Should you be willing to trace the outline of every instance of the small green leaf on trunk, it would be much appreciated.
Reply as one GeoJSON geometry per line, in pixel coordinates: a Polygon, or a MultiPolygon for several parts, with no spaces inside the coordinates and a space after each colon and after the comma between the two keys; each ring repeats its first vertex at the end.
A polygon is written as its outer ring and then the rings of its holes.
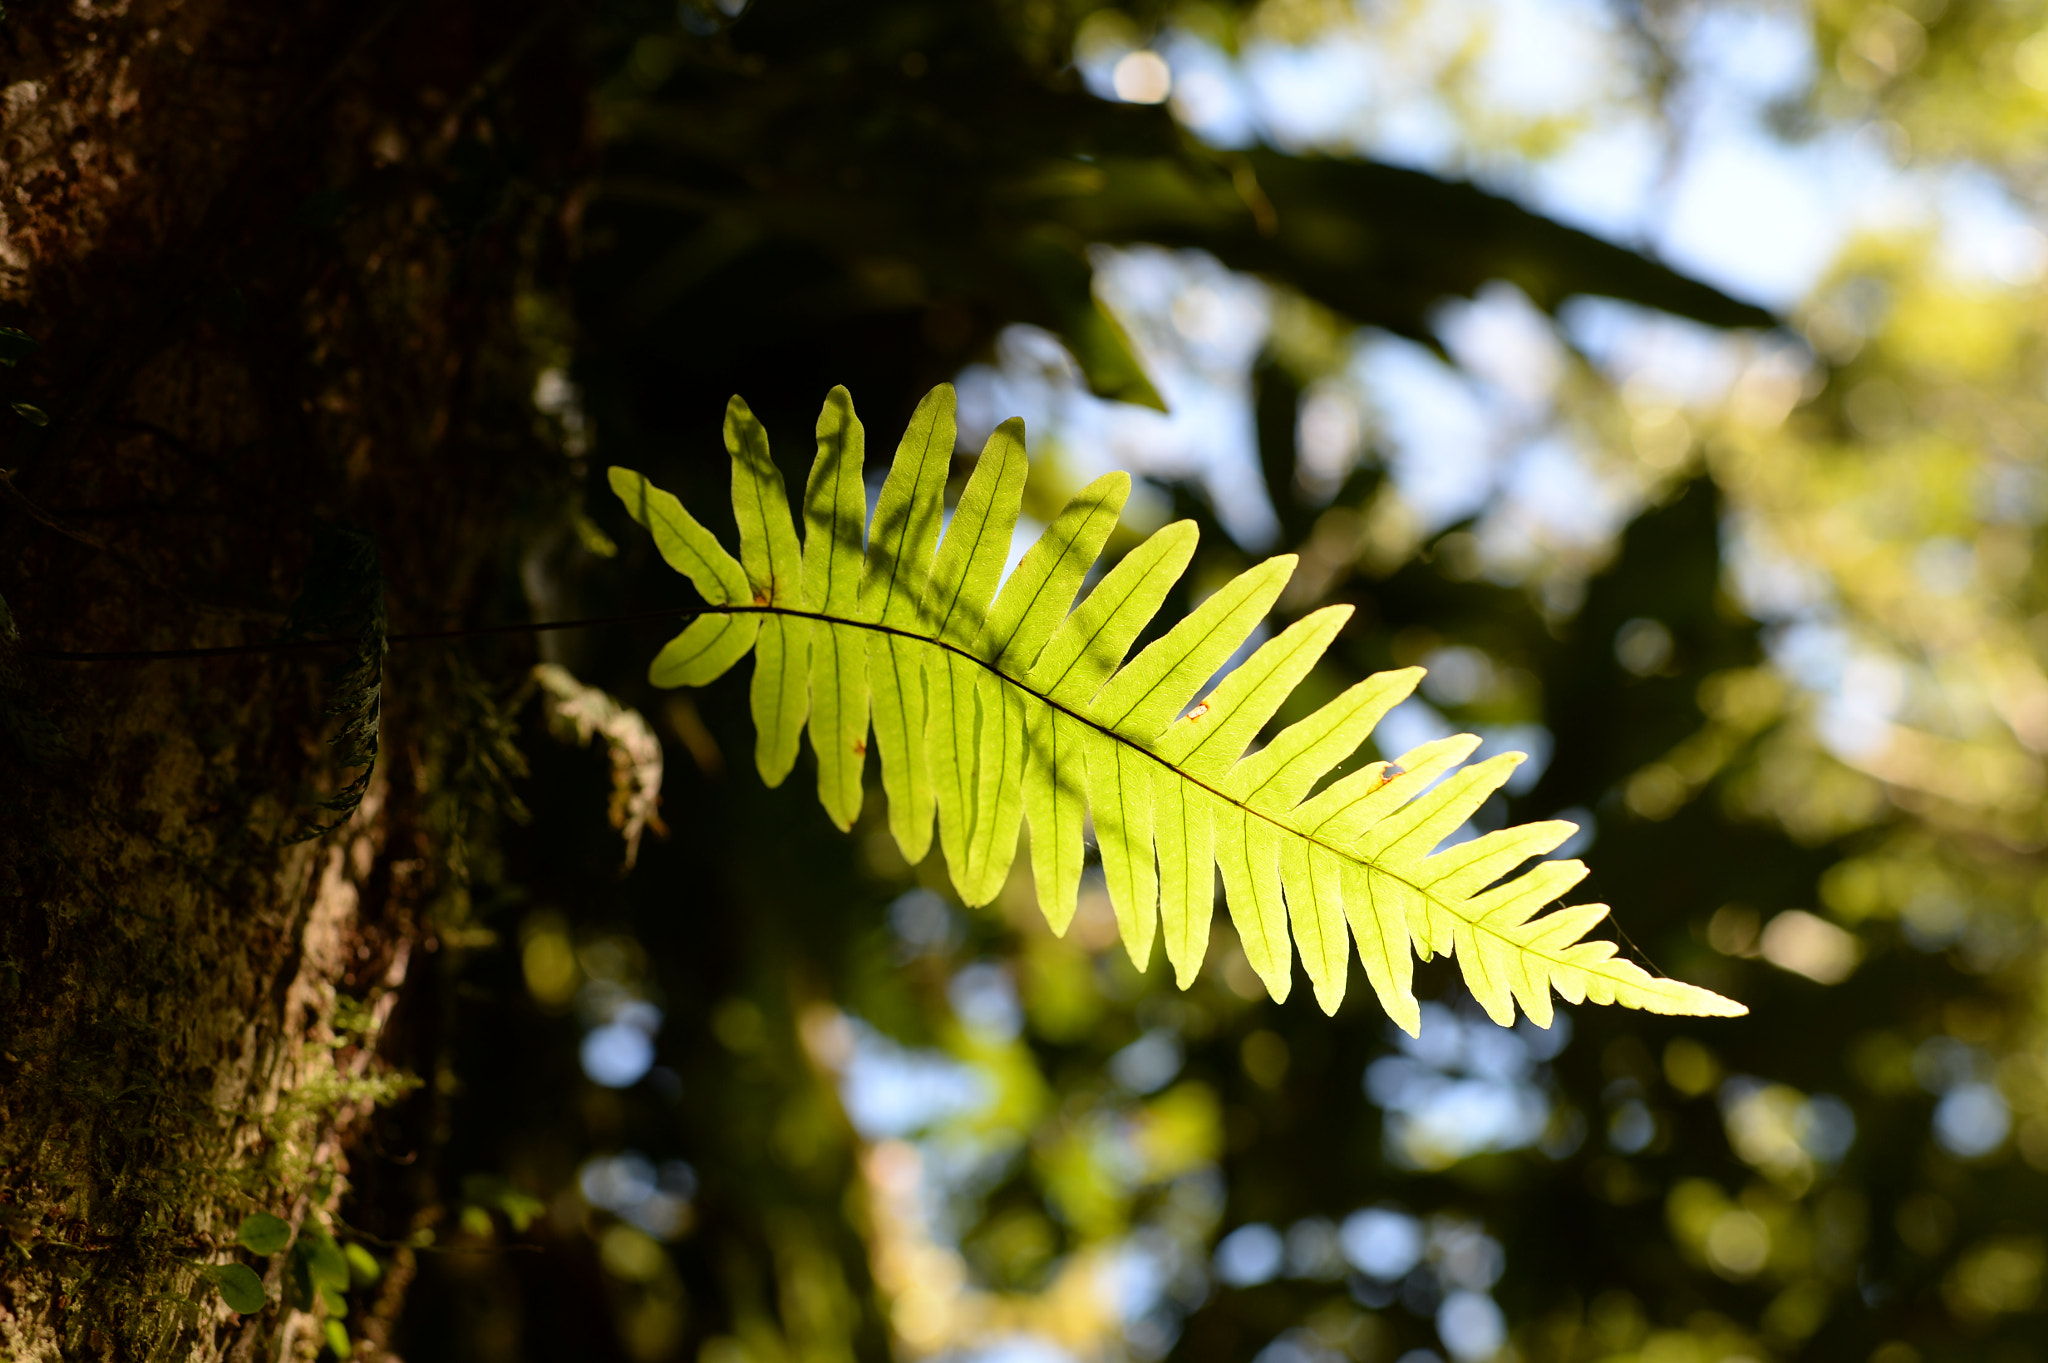
{"type": "Polygon", "coordinates": [[[207,1265],[204,1270],[228,1306],[239,1314],[246,1315],[258,1313],[266,1306],[266,1299],[262,1282],[255,1272],[245,1265],[237,1263],[207,1265]]]}
{"type": "Polygon", "coordinates": [[[290,1239],[291,1229],[287,1222],[271,1214],[258,1212],[244,1218],[236,1232],[236,1242],[253,1253],[263,1257],[273,1255],[284,1249],[290,1239]]]}

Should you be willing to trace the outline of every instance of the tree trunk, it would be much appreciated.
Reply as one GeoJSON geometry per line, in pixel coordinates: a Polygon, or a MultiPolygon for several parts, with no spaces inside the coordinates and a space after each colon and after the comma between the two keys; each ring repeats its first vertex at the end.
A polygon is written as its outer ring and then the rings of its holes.
{"type": "MultiPolygon", "coordinates": [[[[364,530],[380,548],[394,631],[517,618],[517,545],[559,523],[575,472],[527,398],[549,353],[567,183],[582,129],[573,74],[563,67],[559,6],[453,0],[436,5],[200,0],[15,0],[0,27],[0,321],[41,343],[0,380],[0,914],[0,1358],[310,1358],[325,1322],[283,1300],[288,1259],[233,1248],[236,1224],[256,1210],[316,1223],[341,1207],[369,1112],[421,1072],[414,1134],[432,1135],[432,961],[461,942],[466,918],[465,854],[504,760],[491,690],[455,647],[416,647],[384,670],[382,754],[360,809],[328,834],[302,836],[338,816],[318,804],[356,779],[337,706],[369,713],[375,693],[348,680],[346,648],[144,661],[64,661],[49,652],[264,644],[295,624],[303,635],[365,629],[374,612],[315,609],[375,579],[332,574],[315,549],[364,530]],[[267,1308],[232,1313],[200,1266],[233,1261],[266,1276],[267,1308]]],[[[403,1290],[407,1250],[379,1284],[353,1294],[345,1328],[374,1356],[403,1290]]]]}

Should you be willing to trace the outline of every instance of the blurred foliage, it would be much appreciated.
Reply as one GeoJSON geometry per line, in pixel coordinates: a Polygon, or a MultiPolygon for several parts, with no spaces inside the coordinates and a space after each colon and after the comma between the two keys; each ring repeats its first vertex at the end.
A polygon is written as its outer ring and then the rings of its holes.
{"type": "MultiPolygon", "coordinates": [[[[640,681],[656,628],[549,636],[546,660],[646,718],[666,749],[660,820],[623,876],[607,754],[523,733],[529,825],[471,873],[475,913],[498,934],[455,982],[439,1100],[443,1198],[395,1346],[405,1357],[698,1359],[703,1363],[942,1357],[1324,1360],[1477,1359],[1904,1363],[2038,1359],[2048,1204],[2048,1048],[2040,976],[2048,696],[2040,285],[1961,273],[1924,230],[1864,235],[1776,337],[1722,333],[1731,378],[1706,396],[1659,387],[1649,345],[1594,355],[1554,315],[1588,293],[1732,328],[1771,320],[1645,260],[1465,185],[1330,155],[1205,147],[1161,108],[1098,99],[1069,58],[1091,42],[1129,54],[1178,31],[1217,45],[1376,43],[1441,90],[1477,171],[1514,164],[1632,100],[1658,118],[1679,65],[1676,7],[1628,7],[1614,27],[1634,74],[1572,111],[1516,119],[1492,101],[1467,40],[1420,49],[1446,5],[1064,5],[1051,0],[605,4],[581,14],[595,159],[572,208],[581,249],[573,298],[533,300],[536,407],[580,475],[592,455],[640,468],[697,507],[724,499],[717,413],[738,389],[775,433],[803,432],[828,386],[849,384],[878,430],[896,429],[928,385],[1003,356],[1003,327],[1027,322],[1061,338],[1087,391],[1156,400],[1160,329],[1100,301],[1120,246],[1191,248],[1265,280],[1270,328],[1248,380],[1278,537],[1304,561],[1282,621],[1339,601],[1358,613],[1303,693],[1318,700],[1375,669],[1425,663],[1427,701],[1445,722],[1556,754],[1479,823],[1566,815],[1594,830],[1592,895],[1620,906],[1637,956],[1747,1002],[1750,1018],[1711,1024],[1579,1008],[1548,1032],[1492,1027],[1441,962],[1422,970],[1423,1039],[1400,1039],[1360,990],[1329,1020],[1304,996],[1266,1003],[1223,926],[1191,991],[1129,967],[1098,880],[1065,938],[1048,934],[1021,871],[988,910],[962,910],[936,860],[905,866],[873,798],[849,837],[750,777],[744,688],[656,694],[640,681]],[[1434,372],[1481,373],[1458,327],[1508,316],[1550,367],[1533,428],[1568,433],[1623,507],[1609,536],[1546,541],[1494,504],[1447,522],[1426,515],[1350,373],[1358,346],[1417,341],[1434,372]],[[1331,461],[1323,432],[1350,411],[1355,449],[1331,461]]],[[[1870,119],[1891,156],[1966,157],[2023,195],[2036,188],[2044,16],[2010,4],[1836,4],[1810,13],[1822,79],[1781,121],[1790,136],[1828,119],[1870,119]]],[[[622,520],[594,511],[529,558],[529,594],[548,617],[690,604],[622,520]]],[[[1162,474],[1157,499],[1204,525],[1189,596],[1245,567],[1211,499],[1162,474]]],[[[496,147],[449,196],[450,219],[489,233],[492,195],[519,192],[517,148],[496,147]]],[[[415,1243],[419,1226],[366,1197],[349,1214],[373,1243],[415,1243]]],[[[1057,443],[1034,449],[1034,496],[1077,483],[1057,443]]]]}

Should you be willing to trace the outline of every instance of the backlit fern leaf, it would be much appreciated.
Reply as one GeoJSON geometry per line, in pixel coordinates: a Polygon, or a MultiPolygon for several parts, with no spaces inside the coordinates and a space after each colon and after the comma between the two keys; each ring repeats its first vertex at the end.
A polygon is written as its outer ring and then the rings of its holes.
{"type": "Polygon", "coordinates": [[[844,388],[832,390],[817,424],[818,453],[801,502],[803,544],[763,429],[737,397],[725,415],[741,551],[737,561],[673,498],[628,469],[611,469],[612,486],[670,564],[690,578],[710,606],[654,659],[656,685],[704,685],[753,649],[757,766],[771,786],[786,777],[808,728],[825,810],[844,829],[859,813],[871,715],[893,835],[913,863],[928,851],[935,816],[945,861],[964,903],[987,903],[1005,882],[1026,825],[1041,908],[1059,933],[1074,916],[1083,861],[1083,813],[1091,813],[1111,904],[1129,955],[1143,969],[1158,937],[1183,988],[1207,953],[1216,872],[1248,961],[1276,1000],[1288,995],[1296,951],[1326,1012],[1341,1004],[1354,943],[1382,1007],[1411,1034],[1421,1023],[1411,985],[1414,956],[1454,955],[1475,998],[1503,1025],[1520,1009],[1548,1026],[1551,994],[1672,1014],[1738,1015],[1742,1005],[1617,960],[1611,942],[1583,940],[1606,907],[1545,908],[1586,874],[1579,861],[1538,861],[1575,831],[1561,820],[1507,829],[1436,850],[1509,777],[1519,754],[1460,768],[1479,740],[1447,737],[1314,789],[1420,681],[1419,668],[1371,676],[1258,748],[1254,739],[1337,636],[1351,608],[1319,609],[1261,646],[1191,709],[1189,703],[1263,621],[1293,571],[1293,556],[1275,557],[1236,578],[1130,660],[1125,657],[1191,559],[1197,532],[1187,521],[1167,526],[1124,557],[1075,605],[1130,491],[1128,475],[1110,473],[1077,494],[1004,579],[1027,468],[1021,422],[1005,422],[990,438],[940,537],[945,481],[955,437],[953,390],[941,385],[918,406],[869,520],[863,489],[863,431],[844,388]]]}

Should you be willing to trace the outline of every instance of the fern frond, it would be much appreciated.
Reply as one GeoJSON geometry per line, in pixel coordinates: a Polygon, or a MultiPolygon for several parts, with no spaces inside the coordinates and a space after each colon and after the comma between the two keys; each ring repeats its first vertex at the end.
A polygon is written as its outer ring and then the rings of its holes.
{"type": "Polygon", "coordinates": [[[1158,938],[1182,988],[1207,954],[1217,868],[1246,958],[1276,1001],[1288,996],[1297,953],[1322,1009],[1333,1013],[1343,1000],[1354,945],[1381,1006],[1411,1035],[1421,1024],[1411,982],[1415,956],[1454,955],[1475,998],[1503,1026],[1520,1010],[1548,1026],[1552,994],[1673,1014],[1731,1016],[1747,1010],[1707,990],[1647,974],[1586,935],[1608,911],[1599,904],[1543,911],[1586,874],[1579,861],[1538,861],[1575,831],[1561,820],[1512,828],[1437,850],[1505,781],[1521,757],[1513,753],[1463,768],[1478,739],[1445,738],[1315,787],[1353,754],[1423,675],[1415,668],[1371,676],[1256,749],[1255,739],[1347,623],[1349,607],[1320,609],[1264,643],[1197,704],[1189,704],[1264,620],[1294,570],[1293,556],[1271,558],[1227,584],[1132,659],[1126,656],[1192,558],[1195,526],[1170,524],[1126,555],[1075,605],[1131,490],[1127,474],[1109,474],[1078,493],[1004,579],[1027,470],[1022,423],[1007,421],[991,436],[948,521],[942,499],[955,436],[953,390],[942,384],[918,406],[868,521],[862,473],[864,434],[845,389],[834,388],[817,423],[817,456],[802,497],[802,545],[764,431],[737,397],[725,416],[741,551],[737,561],[673,498],[628,469],[611,469],[612,486],[667,561],[694,582],[708,609],[657,655],[649,675],[656,686],[705,685],[753,649],[757,766],[771,786],[786,777],[808,728],[825,810],[844,829],[858,816],[871,718],[893,836],[913,863],[929,851],[934,823],[954,887],[968,905],[992,900],[1008,876],[1025,827],[1041,907],[1056,933],[1071,923],[1083,864],[1083,817],[1091,815],[1111,903],[1129,956],[1143,970],[1158,938]]]}

